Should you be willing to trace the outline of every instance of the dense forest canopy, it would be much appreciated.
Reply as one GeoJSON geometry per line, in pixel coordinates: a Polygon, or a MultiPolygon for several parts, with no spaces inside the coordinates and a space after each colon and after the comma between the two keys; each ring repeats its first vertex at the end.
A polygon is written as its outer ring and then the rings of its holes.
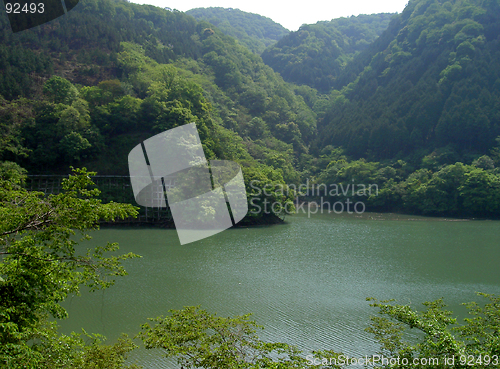
{"type": "MultiPolygon", "coordinates": [[[[499,1],[468,1],[412,0],[400,15],[379,14],[345,18],[305,26],[287,35],[264,51],[264,59],[210,23],[181,12],[117,0],[83,0],[71,13],[46,24],[14,35],[8,28],[7,16],[2,14],[0,40],[0,123],[2,127],[0,161],[15,161],[34,173],[67,173],[69,165],[85,166],[102,174],[127,174],[127,153],[139,142],[165,129],[196,121],[208,158],[235,160],[243,166],[247,184],[253,180],[276,185],[306,183],[373,183],[381,190],[365,200],[368,210],[402,211],[422,214],[495,217],[500,215],[499,176],[497,167],[500,163],[499,128],[499,1]]],[[[220,14],[226,33],[237,33],[253,15],[234,10],[210,9],[195,10],[220,14]]],[[[254,22],[267,29],[269,22],[258,17],[254,22]]],[[[261,37],[253,33],[252,41],[261,37]]]]}
{"type": "MultiPolygon", "coordinates": [[[[352,62],[344,68],[328,96],[329,106],[321,114],[318,123],[318,138],[312,153],[321,156],[327,165],[318,178],[318,183],[346,183],[348,179],[374,181],[383,189],[372,204],[382,209],[424,214],[484,216],[498,214],[500,189],[498,171],[500,123],[499,87],[500,79],[500,1],[457,1],[415,0],[410,2],[403,12],[394,18],[385,32],[364,51],[355,56],[352,62]],[[342,154],[332,148],[341,146],[342,154]]],[[[319,95],[310,94],[313,102],[320,99],[319,95]]]]}
{"type": "Polygon", "coordinates": [[[500,134],[499,97],[500,50],[498,37],[500,30],[500,5],[498,1],[411,1],[402,13],[395,18],[376,46],[369,50],[369,57],[360,54],[359,73],[354,77],[346,78],[347,85],[340,86],[332,94],[332,104],[321,125],[321,147],[328,144],[342,145],[349,153],[359,157],[390,158],[446,147],[462,158],[469,154],[486,154],[495,144],[495,138],[500,134]]]}
{"type": "Polygon", "coordinates": [[[386,29],[393,14],[381,13],[382,14],[362,15],[336,19],[329,21],[323,21],[310,25],[302,25],[298,31],[292,32],[265,50],[262,54],[263,61],[281,74],[286,81],[302,85],[308,85],[317,89],[322,92],[328,92],[340,73],[356,54],[365,49],[386,29]]]}
{"type": "Polygon", "coordinates": [[[238,9],[215,7],[199,8],[189,10],[186,13],[193,16],[198,20],[204,20],[214,25],[218,28],[225,34],[233,37],[239,41],[249,49],[257,54],[261,54],[264,49],[287,35],[289,31],[281,25],[266,17],[256,14],[245,12],[238,9]]]}
{"type": "Polygon", "coordinates": [[[315,136],[316,116],[300,96],[257,56],[209,23],[196,21],[193,17],[180,12],[133,4],[121,1],[84,1],[66,16],[37,28],[17,34],[9,33],[6,16],[2,17],[2,65],[5,71],[0,90],[2,101],[2,124],[9,128],[0,159],[17,161],[34,173],[66,172],[68,165],[85,165],[101,174],[128,174],[126,155],[138,142],[158,132],[194,121],[198,125],[207,157],[235,160],[243,165],[249,180],[298,182],[300,176],[294,165],[315,136]]]}

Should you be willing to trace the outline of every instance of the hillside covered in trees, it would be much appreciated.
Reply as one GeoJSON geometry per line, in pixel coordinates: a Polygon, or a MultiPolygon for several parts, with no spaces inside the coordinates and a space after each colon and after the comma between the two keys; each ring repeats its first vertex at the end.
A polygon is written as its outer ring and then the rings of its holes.
{"type": "Polygon", "coordinates": [[[281,74],[286,81],[295,83],[299,85],[308,85],[322,92],[328,92],[341,72],[356,54],[366,49],[386,29],[393,14],[382,13],[378,14],[353,16],[348,18],[340,18],[329,21],[322,21],[315,24],[301,26],[299,30],[291,33],[281,39],[275,44],[267,48],[262,54],[263,61],[281,74]]]}
{"type": "Polygon", "coordinates": [[[321,144],[342,145],[349,153],[362,157],[371,156],[378,159],[410,154],[421,150],[447,147],[460,153],[485,153],[495,145],[495,139],[500,133],[500,124],[498,112],[500,56],[499,52],[500,8],[498,1],[443,2],[439,1],[413,1],[392,22],[389,28],[364,55],[359,55],[354,61],[342,85],[337,85],[338,92],[334,91],[335,98],[321,126],[321,144]],[[357,67],[356,74],[351,73],[357,67]]]}
{"type": "Polygon", "coordinates": [[[265,48],[273,44],[289,33],[287,29],[270,19],[257,14],[245,12],[238,9],[214,7],[208,8],[198,8],[189,10],[186,13],[193,16],[199,21],[204,20],[214,25],[224,33],[238,40],[256,54],[261,54],[265,48]]]}
{"type": "Polygon", "coordinates": [[[380,208],[423,214],[489,216],[500,212],[499,142],[500,128],[499,102],[500,38],[500,1],[452,1],[416,0],[410,2],[403,12],[395,17],[382,35],[343,70],[328,97],[329,104],[318,123],[318,138],[314,152],[332,157],[318,178],[318,182],[326,181],[341,182],[353,177],[357,181],[378,181],[382,191],[372,203],[380,208]],[[346,165],[345,160],[360,159],[355,170],[353,161],[346,165]],[[330,148],[341,146],[344,157],[330,148]]]}
{"type": "Polygon", "coordinates": [[[5,130],[0,153],[2,160],[16,161],[33,173],[66,173],[69,165],[85,166],[102,174],[128,174],[127,154],[136,144],[156,133],[193,121],[197,123],[207,157],[238,161],[244,168],[246,178],[268,183],[298,182],[300,176],[294,165],[301,153],[306,151],[316,132],[316,115],[281,77],[264,64],[260,58],[208,23],[197,21],[185,13],[132,4],[122,1],[82,1],[74,11],[48,24],[17,34],[10,33],[5,13],[1,19],[2,25],[0,63],[3,71],[0,83],[1,105],[1,123],[5,130]],[[120,27],[126,21],[127,29],[120,27]]]}
{"type": "MultiPolygon", "coordinates": [[[[247,184],[254,180],[275,186],[306,183],[345,185],[351,183],[377,184],[379,191],[371,197],[358,196],[370,210],[395,211],[432,215],[500,217],[500,166],[499,85],[500,1],[470,1],[412,0],[400,15],[383,14],[345,18],[303,27],[270,46],[262,56],[275,70],[264,63],[262,58],[212,24],[184,13],[116,0],[83,0],[72,12],[45,25],[14,35],[8,28],[7,17],[2,13],[0,40],[0,124],[2,128],[0,160],[17,162],[32,173],[67,173],[69,165],[84,166],[101,174],[127,175],[127,154],[137,143],[157,133],[187,123],[196,122],[208,158],[235,160],[243,166],[247,184]]],[[[292,199],[274,191],[273,200],[288,201],[292,199]]],[[[345,198],[335,193],[332,200],[345,198]]]]}

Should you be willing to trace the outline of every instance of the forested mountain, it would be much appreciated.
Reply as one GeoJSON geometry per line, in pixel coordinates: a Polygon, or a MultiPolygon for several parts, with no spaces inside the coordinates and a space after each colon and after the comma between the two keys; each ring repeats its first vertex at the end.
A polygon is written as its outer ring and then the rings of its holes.
{"type": "Polygon", "coordinates": [[[356,53],[365,49],[386,29],[393,14],[381,13],[382,14],[362,15],[335,19],[331,21],[324,21],[314,24],[301,26],[298,31],[292,32],[265,50],[262,54],[263,61],[281,74],[286,81],[302,85],[308,85],[317,89],[321,92],[328,92],[333,85],[337,77],[356,53]]]}
{"type": "Polygon", "coordinates": [[[243,165],[248,183],[252,178],[264,182],[296,183],[300,176],[294,166],[315,135],[315,114],[282,78],[246,48],[208,23],[198,21],[184,13],[116,0],[84,0],[67,15],[39,27],[15,34],[10,31],[5,13],[1,16],[0,83],[0,124],[2,128],[0,160],[17,161],[33,173],[67,172],[69,165],[85,166],[102,174],[128,174],[127,154],[136,144],[156,133],[191,122],[196,122],[208,158],[236,160],[243,165]]]}
{"type": "Polygon", "coordinates": [[[351,155],[378,159],[399,157],[438,148],[459,154],[484,154],[495,145],[495,139],[500,133],[499,99],[500,95],[500,1],[471,0],[467,1],[413,0],[392,22],[389,28],[370,49],[368,55],[359,55],[359,62],[355,59],[351,70],[346,70],[345,82],[351,82],[340,91],[332,92],[332,104],[321,126],[320,145],[342,145],[351,155]],[[352,72],[357,65],[361,72],[353,77],[352,72]]]}
{"type": "MultiPolygon", "coordinates": [[[[67,173],[69,165],[84,166],[101,174],[127,174],[127,155],[136,144],[158,132],[191,122],[197,124],[207,157],[239,161],[248,184],[253,180],[279,188],[283,183],[350,184],[375,184],[380,191],[372,196],[354,195],[354,199],[362,200],[369,210],[402,211],[420,214],[499,217],[500,209],[500,125],[500,64],[500,5],[498,0],[443,1],[439,0],[411,0],[403,13],[393,17],[386,31],[376,38],[390,14],[355,17],[307,26],[280,41],[275,47],[296,61],[293,76],[315,86],[314,70],[328,83],[319,91],[312,86],[288,84],[255,54],[211,24],[183,13],[119,0],[84,0],[65,16],[34,29],[12,34],[4,12],[0,18],[0,161],[15,161],[34,173],[67,173]],[[322,73],[325,62],[337,64],[336,77],[329,80],[322,73]],[[307,35],[297,46],[280,46],[307,35]],[[336,49],[323,47],[330,38],[336,49]],[[363,40],[376,39],[367,46],[363,40]]],[[[275,190],[271,200],[287,200],[275,190]]],[[[345,200],[344,196],[333,194],[332,201],[345,200]]],[[[255,189],[247,187],[249,199],[255,189]]]]}
{"type": "Polygon", "coordinates": [[[238,9],[217,7],[212,7],[208,8],[198,8],[189,10],[186,13],[193,16],[198,20],[204,20],[214,25],[218,28],[225,34],[235,38],[255,53],[261,54],[267,46],[273,44],[289,33],[287,29],[270,19],[261,15],[245,12],[238,9]]]}
{"type": "Polygon", "coordinates": [[[318,137],[316,154],[320,155],[323,169],[317,178],[317,183],[376,183],[381,190],[377,196],[372,196],[368,203],[378,209],[437,215],[500,216],[500,210],[500,90],[500,2],[496,0],[447,1],[435,0],[412,0],[401,14],[394,18],[388,28],[366,51],[361,53],[344,69],[328,99],[330,104],[318,125],[318,137]]]}

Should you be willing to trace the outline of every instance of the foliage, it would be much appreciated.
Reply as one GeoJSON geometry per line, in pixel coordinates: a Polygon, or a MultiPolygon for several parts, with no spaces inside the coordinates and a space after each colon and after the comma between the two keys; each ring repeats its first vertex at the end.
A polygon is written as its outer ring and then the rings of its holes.
{"type": "Polygon", "coordinates": [[[191,15],[199,21],[204,20],[214,25],[227,35],[233,37],[249,48],[248,49],[257,54],[261,54],[267,46],[269,46],[288,34],[288,30],[266,17],[256,14],[245,12],[238,9],[215,7],[197,8],[188,11],[185,13],[191,15]]]}
{"type": "Polygon", "coordinates": [[[267,222],[271,223],[276,220],[276,216],[280,218],[284,218],[286,214],[294,213],[295,209],[293,202],[296,195],[293,188],[289,188],[287,183],[283,179],[281,170],[274,170],[269,167],[259,167],[243,168],[249,210],[246,219],[242,220],[243,225],[247,222],[267,222]]]}
{"type": "Polygon", "coordinates": [[[476,368],[482,368],[497,367],[500,348],[498,339],[500,332],[500,297],[482,293],[477,294],[489,301],[482,306],[475,302],[464,304],[469,312],[469,316],[462,325],[456,325],[457,321],[452,312],[447,310],[442,299],[423,303],[426,308],[422,311],[417,311],[406,305],[400,305],[394,304],[390,301],[378,301],[370,298],[371,306],[379,308],[379,316],[371,318],[373,324],[366,330],[375,336],[380,345],[380,354],[389,360],[395,358],[401,364],[406,359],[408,364],[374,366],[378,368],[413,368],[417,367],[426,368],[464,368],[472,366],[476,368]],[[423,333],[417,343],[410,343],[403,340],[403,334],[407,328],[415,328],[423,333]],[[414,365],[414,360],[431,358],[439,359],[439,363],[433,363],[414,365]]]}
{"type": "MultiPolygon", "coordinates": [[[[16,34],[5,32],[0,39],[6,45],[22,44],[28,50],[47,55],[54,64],[56,74],[40,85],[41,79],[33,78],[31,89],[38,90],[37,96],[30,91],[22,95],[29,97],[26,104],[35,116],[19,119],[18,128],[11,136],[28,149],[29,158],[7,157],[21,163],[32,172],[44,173],[65,172],[67,164],[84,165],[103,174],[127,175],[126,154],[134,147],[132,137],[143,140],[163,130],[194,121],[198,127],[207,157],[245,161],[245,165],[277,165],[273,158],[281,154],[276,148],[282,146],[281,142],[291,145],[292,151],[287,150],[288,163],[292,163],[306,151],[315,133],[315,114],[281,77],[264,64],[261,59],[211,25],[180,12],[112,0],[84,0],[68,14],[54,21],[54,27],[42,26],[16,34]],[[249,147],[260,154],[257,159],[247,152],[249,147]],[[76,144],[73,151],[68,148],[71,143],[76,144]],[[257,120],[260,128],[252,129],[257,120]],[[78,90],[75,101],[75,86],[78,90]],[[264,146],[271,141],[271,147],[264,146]]],[[[299,179],[299,174],[292,165],[286,169],[286,178],[299,179]]]]}
{"type": "MultiPolygon", "coordinates": [[[[191,122],[196,123],[207,159],[235,160],[245,167],[260,167],[266,174],[278,169],[282,171],[282,180],[299,182],[300,176],[293,164],[302,152],[306,152],[308,143],[313,137],[315,129],[315,115],[282,79],[263,64],[260,59],[219,31],[205,34],[206,24],[193,22],[194,28],[176,27],[170,31],[192,45],[204,57],[197,60],[185,58],[188,54],[174,52],[170,56],[177,62],[165,64],[167,60],[151,53],[149,42],[131,37],[134,42],[120,42],[112,58],[102,66],[113,65],[115,74],[90,85],[79,86],[62,77],[54,76],[45,82],[43,99],[28,100],[24,103],[29,109],[29,116],[21,116],[8,142],[19,142],[17,151],[24,149],[28,157],[20,159],[20,154],[11,158],[21,163],[33,173],[65,173],[68,164],[85,165],[103,174],[128,175],[127,155],[134,146],[155,134],[191,122]],[[186,39],[182,32],[188,32],[190,36],[186,39]]],[[[108,7],[110,20],[108,24],[119,18],[123,8],[135,8],[134,4],[98,1],[99,6],[108,7]]],[[[80,8],[75,8],[90,25],[100,17],[90,6],[90,2],[84,2],[80,8]]],[[[74,65],[74,53],[78,52],[77,59],[85,65],[93,62],[81,57],[78,44],[72,42],[66,60],[74,65]]],[[[158,17],[150,20],[159,26],[170,19],[182,23],[177,12],[167,12],[166,18],[162,18],[163,10],[159,10],[158,17]]],[[[92,43],[93,35],[80,35],[88,41],[89,49],[105,51],[102,43],[92,43]]],[[[143,12],[148,7],[138,7],[141,11],[129,13],[130,17],[141,19],[149,17],[143,12]]],[[[99,27],[101,40],[114,33],[113,29],[99,27]]],[[[50,33],[50,39],[67,40],[68,34],[50,33]]],[[[47,47],[42,40],[32,42],[29,46],[43,49],[47,47]]],[[[82,31],[65,24],[67,32],[77,34],[82,31]]],[[[26,32],[38,33],[35,29],[26,32]]]]}
{"type": "MultiPolygon", "coordinates": [[[[30,192],[21,187],[22,171],[19,167],[5,162],[0,173],[0,253],[2,257],[0,265],[0,362],[9,367],[38,367],[48,359],[47,355],[51,352],[55,355],[74,355],[70,352],[59,352],[65,348],[59,341],[54,325],[48,322],[49,318],[65,318],[67,313],[60,303],[71,294],[78,294],[82,286],[87,286],[91,291],[112,286],[115,276],[122,276],[126,274],[121,261],[138,256],[131,253],[123,255],[112,254],[119,248],[115,242],[84,251],[78,247],[77,234],[82,242],[91,238],[87,231],[99,229],[99,220],[111,220],[137,215],[136,209],[130,205],[114,203],[103,204],[96,198],[98,190],[89,188],[93,184],[90,178],[94,173],[81,169],[75,169],[73,175],[64,180],[62,194],[45,196],[40,192],[30,192]]],[[[119,345],[129,347],[121,349],[115,345],[110,350],[118,350],[116,354],[123,355],[132,347],[132,342],[124,341],[119,345]]],[[[79,353],[87,355],[97,355],[97,348],[92,344],[79,353]]],[[[60,338],[81,346],[83,342],[74,336],[60,338]]]]}
{"type": "Polygon", "coordinates": [[[316,201],[320,195],[331,202],[339,200],[344,201],[348,198],[353,201],[363,201],[368,211],[392,211],[435,216],[462,216],[492,218],[498,218],[500,214],[500,176],[490,156],[483,156],[473,161],[470,166],[460,162],[438,165],[440,155],[449,156],[449,152],[444,150],[439,154],[424,157],[421,170],[402,160],[386,165],[380,162],[368,162],[364,159],[351,160],[335,151],[327,155],[323,155],[316,163],[318,173],[310,188],[315,191],[310,199],[316,201]],[[321,170],[321,165],[327,169],[321,170]]]}
{"type": "MultiPolygon", "coordinates": [[[[18,44],[5,44],[3,41],[0,45],[0,95],[10,100],[20,96],[28,96],[34,92],[33,77],[38,76],[46,76],[53,73],[53,61],[48,55],[24,48],[18,44]]],[[[6,32],[7,24],[7,18],[6,14],[2,12],[0,16],[0,29],[2,34],[6,32]]]]}
{"type": "Polygon", "coordinates": [[[181,310],[170,310],[171,316],[149,319],[153,324],[149,323],[142,325],[142,332],[138,335],[143,341],[147,349],[161,349],[166,357],[176,357],[181,367],[222,369],[237,368],[299,368],[304,367],[305,361],[299,354],[301,352],[294,347],[281,343],[268,343],[259,339],[256,333],[256,329],[262,329],[254,322],[249,320],[249,314],[232,318],[222,318],[196,307],[187,307],[181,310]]]}
{"type": "Polygon", "coordinates": [[[311,25],[302,25],[298,31],[292,32],[265,50],[262,54],[263,61],[282,75],[285,80],[301,85],[311,86],[324,93],[329,92],[336,79],[355,54],[364,50],[386,29],[393,14],[381,13],[382,14],[363,15],[334,19],[330,21],[324,21],[311,25]]]}
{"type": "Polygon", "coordinates": [[[485,155],[495,144],[494,140],[500,133],[500,129],[497,103],[500,91],[497,86],[499,66],[498,30],[500,26],[500,9],[497,1],[465,1],[415,0],[410,2],[404,11],[392,20],[387,30],[365,51],[356,56],[335,82],[335,94],[343,96],[342,100],[332,99],[319,131],[319,147],[330,145],[340,145],[351,155],[376,160],[410,157],[418,153],[429,152],[452,145],[463,155],[485,155]]]}
{"type": "Polygon", "coordinates": [[[59,97],[54,99],[67,103],[55,103],[44,100],[36,102],[31,101],[28,105],[33,118],[20,124],[21,136],[27,149],[32,153],[23,163],[29,170],[36,166],[40,172],[48,167],[55,171],[62,166],[66,168],[68,164],[80,163],[83,158],[94,156],[102,145],[102,138],[96,126],[91,124],[91,119],[88,102],[77,97],[78,92],[70,82],[61,78],[57,78],[58,84],[63,84],[72,97],[70,98],[57,89],[59,97]]]}
{"type": "MultiPolygon", "coordinates": [[[[29,87],[19,89],[12,85],[0,100],[0,159],[18,162],[32,173],[66,173],[68,165],[84,165],[103,174],[128,175],[127,155],[134,146],[157,133],[187,123],[196,122],[207,157],[238,161],[251,178],[263,177],[261,184],[276,187],[274,173],[282,172],[280,181],[297,185],[306,181],[346,186],[353,181],[378,185],[378,196],[353,196],[365,202],[368,210],[400,211],[431,215],[498,217],[500,212],[497,198],[499,153],[495,138],[500,136],[498,56],[498,5],[496,1],[447,2],[435,0],[415,0],[389,22],[389,14],[345,18],[305,26],[287,36],[266,52],[284,60],[294,78],[304,77],[300,86],[291,86],[245,47],[213,25],[180,12],[114,0],[82,0],[74,10],[52,23],[20,33],[2,32],[1,71],[24,67],[34,71],[29,87]],[[20,64],[20,46],[34,54],[20,64]],[[38,59],[34,55],[49,59],[56,76],[38,59]],[[314,78],[325,85],[321,93],[314,88],[314,78]]],[[[239,17],[239,10],[209,10],[239,17]]],[[[1,15],[2,26],[6,28],[6,17],[1,15]]],[[[25,86],[22,77],[15,83],[25,86]]]]}
{"type": "Polygon", "coordinates": [[[0,160],[14,159],[21,157],[25,157],[29,155],[29,151],[23,144],[23,139],[21,133],[22,128],[24,123],[33,119],[33,114],[30,106],[30,102],[25,99],[15,100],[10,102],[3,99],[0,94],[0,126],[1,130],[0,139],[0,160]]]}
{"type": "MultiPolygon", "coordinates": [[[[132,351],[137,347],[128,336],[124,334],[119,338],[115,344],[111,345],[104,344],[106,338],[98,334],[89,334],[83,330],[81,334],[74,333],[67,335],[57,333],[57,327],[55,322],[47,323],[45,331],[36,340],[33,346],[38,354],[42,357],[37,361],[37,367],[49,368],[94,369],[98,368],[107,369],[138,369],[142,367],[133,364],[127,365],[125,364],[128,352],[132,351]]],[[[20,367],[25,368],[22,362],[18,363],[11,361],[10,364],[12,368],[20,367]]]]}
{"type": "Polygon", "coordinates": [[[61,77],[57,76],[52,76],[44,85],[43,92],[48,95],[52,102],[57,104],[62,103],[62,104],[71,105],[78,97],[78,92],[76,88],[67,80],[61,77]]]}
{"type": "MultiPolygon", "coordinates": [[[[365,330],[373,335],[379,345],[379,351],[362,359],[369,363],[366,367],[385,368],[466,368],[472,366],[478,368],[498,367],[500,351],[498,339],[500,331],[500,297],[482,293],[477,294],[488,301],[483,305],[473,302],[464,304],[469,312],[469,317],[464,319],[464,324],[458,325],[451,311],[445,310],[446,306],[442,299],[423,303],[424,311],[414,310],[411,306],[394,304],[393,300],[379,301],[373,298],[368,298],[372,306],[378,309],[378,314],[371,317],[371,325],[365,330]],[[409,342],[402,339],[408,329],[417,329],[422,333],[409,342]]],[[[333,350],[319,350],[307,355],[293,346],[283,343],[271,343],[263,341],[257,336],[257,330],[264,329],[249,319],[250,314],[225,318],[207,312],[199,307],[186,307],[180,310],[170,310],[170,315],[166,317],[158,317],[143,325],[139,336],[147,349],[160,349],[165,356],[176,358],[182,368],[305,368],[313,365],[320,369],[325,368],[337,369],[351,366],[347,355],[333,350]]]]}

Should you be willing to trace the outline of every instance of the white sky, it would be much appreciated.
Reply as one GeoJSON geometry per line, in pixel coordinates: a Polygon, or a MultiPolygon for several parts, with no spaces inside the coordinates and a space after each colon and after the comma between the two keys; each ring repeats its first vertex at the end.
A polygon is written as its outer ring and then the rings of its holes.
{"type": "Polygon", "coordinates": [[[182,11],[186,11],[194,8],[203,7],[213,7],[236,8],[247,12],[259,14],[267,17],[271,19],[292,31],[296,30],[303,24],[310,24],[325,20],[330,20],[336,18],[362,14],[369,14],[385,12],[402,12],[409,0],[382,0],[378,1],[370,0],[346,0],[342,1],[336,0],[313,0],[298,2],[290,2],[263,0],[208,0],[203,1],[199,0],[129,0],[135,3],[142,4],[149,4],[161,7],[167,7],[182,11]]]}

